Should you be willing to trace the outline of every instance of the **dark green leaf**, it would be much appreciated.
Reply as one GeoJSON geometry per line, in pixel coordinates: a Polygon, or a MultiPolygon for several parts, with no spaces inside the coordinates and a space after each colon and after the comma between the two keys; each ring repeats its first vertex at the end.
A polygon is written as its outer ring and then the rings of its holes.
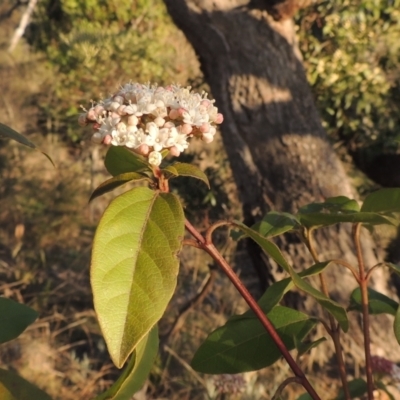
{"type": "Polygon", "coordinates": [[[305,343],[303,342],[296,343],[296,348],[298,351],[298,356],[300,356],[306,353],[311,350],[311,349],[316,347],[320,344],[326,341],[326,337],[322,337],[317,340],[310,342],[305,343]]]}
{"type": "Polygon", "coordinates": [[[96,313],[111,356],[116,366],[120,368],[142,339],[158,321],[163,314],[176,286],[179,263],[177,255],[180,250],[184,233],[184,216],[182,207],[178,199],[172,193],[162,193],[143,187],[137,187],[115,198],[106,210],[98,226],[94,240],[91,269],[91,281],[96,313]]]}
{"type": "MultiPolygon", "coordinates": [[[[385,314],[395,315],[399,304],[385,295],[376,291],[372,288],[368,288],[368,292],[369,314],[380,314],[387,313],[385,314]]],[[[361,291],[358,286],[352,293],[350,299],[350,305],[348,309],[350,311],[357,311],[362,312],[362,306],[361,291]]]]}
{"type": "Polygon", "coordinates": [[[400,307],[398,307],[395,316],[394,323],[393,327],[394,329],[394,333],[397,341],[400,345],[400,307]]]}
{"type": "Polygon", "coordinates": [[[348,198],[344,196],[339,196],[335,197],[329,198],[324,202],[320,203],[311,203],[299,209],[299,214],[318,213],[336,213],[340,212],[345,213],[351,212],[349,213],[359,212],[360,208],[357,201],[348,198]]]}
{"type": "Polygon", "coordinates": [[[129,173],[124,173],[113,177],[107,180],[98,186],[93,192],[89,200],[89,202],[96,198],[121,186],[129,182],[134,181],[138,182],[144,180],[151,182],[151,180],[148,176],[141,173],[133,172],[127,172],[129,173]]]}
{"type": "Polygon", "coordinates": [[[108,150],[105,159],[104,163],[107,170],[112,176],[116,176],[128,172],[140,172],[151,171],[150,167],[144,158],[136,154],[124,147],[120,146],[111,146],[108,150]]]}
{"type": "Polygon", "coordinates": [[[38,316],[38,313],[32,309],[24,305],[7,298],[0,297],[0,344],[11,340],[17,337],[31,324],[35,321],[38,316]]]}
{"type": "Polygon", "coordinates": [[[382,381],[378,380],[376,382],[375,380],[375,385],[381,390],[385,392],[388,397],[389,400],[396,400],[395,398],[390,392],[387,388],[385,384],[382,381]]]}
{"type": "Polygon", "coordinates": [[[396,212],[400,212],[400,188],[384,188],[386,189],[381,189],[368,195],[365,199],[363,204],[360,211],[367,212],[381,212],[385,213],[396,212]]]}
{"type": "Polygon", "coordinates": [[[11,371],[0,369],[0,400],[51,400],[51,397],[46,393],[37,387],[11,371]]]}
{"type": "Polygon", "coordinates": [[[202,181],[206,184],[209,189],[210,187],[209,182],[206,174],[194,165],[185,163],[176,163],[169,166],[161,171],[166,174],[167,178],[174,178],[179,176],[183,176],[190,177],[198,179],[202,181]]]}
{"type": "Polygon", "coordinates": [[[119,378],[106,392],[95,398],[95,400],[131,400],[133,395],[138,391],[139,391],[145,382],[152,367],[158,351],[159,343],[157,325],[139,342],[128,364],[119,378]]]}
{"type": "MultiPolygon", "coordinates": [[[[358,398],[362,396],[366,393],[367,393],[367,384],[363,379],[359,378],[348,382],[349,389],[351,397],[352,398],[358,398]]],[[[343,391],[341,388],[338,395],[335,400],[345,400],[345,396],[343,391]]]]}
{"type": "MultiPolygon", "coordinates": [[[[269,335],[258,319],[254,315],[253,318],[240,319],[229,321],[223,326],[212,332],[196,352],[191,364],[196,371],[214,374],[227,373],[231,374],[260,369],[273,364],[280,358],[281,354],[269,335]]],[[[292,309],[280,306],[276,306],[268,315],[279,335],[289,350],[295,347],[293,336],[300,340],[304,338],[314,326],[318,322],[304,314],[292,309]]]]}

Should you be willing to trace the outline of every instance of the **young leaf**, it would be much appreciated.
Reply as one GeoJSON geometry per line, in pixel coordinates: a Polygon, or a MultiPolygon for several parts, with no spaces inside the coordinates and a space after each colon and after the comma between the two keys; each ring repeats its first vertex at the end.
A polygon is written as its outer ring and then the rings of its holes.
{"type": "MultiPolygon", "coordinates": [[[[358,378],[348,382],[349,391],[350,391],[351,398],[359,398],[363,396],[367,391],[368,390],[366,381],[360,378],[358,378]]],[[[335,400],[345,400],[346,398],[342,389],[340,389],[339,393],[335,400]]]]}
{"type": "Polygon", "coordinates": [[[91,278],[95,310],[112,359],[117,367],[121,367],[137,345],[162,316],[176,286],[179,263],[177,256],[180,249],[184,231],[184,214],[179,200],[172,193],[161,193],[142,186],[131,190],[114,199],[106,210],[100,222],[95,235],[92,255],[91,278]]]}
{"type": "Polygon", "coordinates": [[[124,173],[113,177],[107,180],[98,186],[93,192],[89,200],[89,202],[98,197],[104,194],[113,190],[118,187],[123,185],[131,181],[135,181],[138,182],[144,180],[151,182],[151,180],[148,176],[141,173],[133,172],[127,172],[129,173],[124,173]]]}
{"type": "Polygon", "coordinates": [[[0,123],[0,136],[4,136],[14,140],[21,144],[22,144],[30,148],[39,150],[45,157],[50,161],[53,166],[55,166],[53,161],[49,155],[41,151],[40,151],[36,145],[25,137],[6,125],[0,123]]]}
{"type": "Polygon", "coordinates": [[[210,187],[208,178],[204,172],[197,167],[191,164],[183,163],[176,163],[161,170],[164,174],[165,172],[168,178],[172,178],[180,176],[192,177],[198,179],[202,181],[206,184],[209,189],[210,187]]]}
{"type": "MultiPolygon", "coordinates": [[[[398,308],[399,304],[395,301],[383,294],[378,292],[371,288],[368,288],[369,308],[369,314],[380,314],[387,313],[385,314],[395,315],[398,308]]],[[[350,299],[350,303],[348,311],[357,311],[362,312],[362,306],[361,291],[358,286],[352,293],[350,299]]]]}
{"type": "Polygon", "coordinates": [[[37,387],[11,371],[0,369],[0,399],[3,400],[51,400],[51,397],[46,393],[37,387]]]}
{"type": "Polygon", "coordinates": [[[400,188],[384,188],[386,189],[381,189],[368,195],[365,199],[363,204],[360,211],[367,212],[379,212],[387,213],[396,212],[400,212],[400,188]]]}
{"type": "Polygon", "coordinates": [[[11,340],[17,337],[31,324],[35,321],[39,314],[34,310],[24,305],[7,298],[0,297],[0,344],[11,340]]]}
{"type": "Polygon", "coordinates": [[[94,399],[96,400],[131,400],[133,395],[143,386],[152,367],[158,351],[159,343],[158,330],[156,325],[138,344],[133,354],[131,359],[122,374],[114,384],[104,393],[94,399]]]}
{"type": "MultiPolygon", "coordinates": [[[[216,374],[226,373],[231,374],[257,370],[273,364],[280,358],[281,354],[271,338],[254,314],[252,318],[230,320],[224,325],[210,334],[194,355],[191,365],[196,371],[205,373],[216,374]]],[[[317,321],[298,311],[285,307],[277,306],[267,314],[289,351],[295,347],[293,336],[299,340],[303,339],[315,325],[317,321]]]]}
{"type": "Polygon", "coordinates": [[[322,337],[312,342],[304,343],[302,342],[296,343],[296,348],[298,351],[298,356],[300,356],[306,353],[311,350],[311,349],[316,347],[323,342],[327,341],[325,337],[322,337]]]}
{"type": "Polygon", "coordinates": [[[348,198],[344,196],[338,196],[336,197],[328,198],[325,202],[319,203],[311,203],[299,209],[299,214],[318,213],[324,213],[340,212],[344,213],[349,212],[359,212],[360,208],[357,201],[348,198]]]}
{"type": "Polygon", "coordinates": [[[128,172],[138,172],[151,171],[151,170],[147,162],[140,156],[135,154],[131,151],[124,147],[120,146],[111,146],[108,150],[105,159],[104,163],[107,170],[112,176],[116,176],[128,172]]]}

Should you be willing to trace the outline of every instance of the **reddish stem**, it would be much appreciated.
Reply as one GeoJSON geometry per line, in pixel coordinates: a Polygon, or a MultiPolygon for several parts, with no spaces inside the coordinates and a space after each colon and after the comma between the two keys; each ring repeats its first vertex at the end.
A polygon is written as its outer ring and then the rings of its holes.
{"type": "Polygon", "coordinates": [[[200,247],[206,251],[220,266],[224,272],[228,277],[260,321],[270,336],[289,365],[293,372],[310,395],[313,400],[320,400],[320,398],[304,374],[291,355],[272,324],[242,282],[212,243],[206,240],[191,224],[187,219],[185,223],[186,228],[190,233],[198,242],[200,247]]]}

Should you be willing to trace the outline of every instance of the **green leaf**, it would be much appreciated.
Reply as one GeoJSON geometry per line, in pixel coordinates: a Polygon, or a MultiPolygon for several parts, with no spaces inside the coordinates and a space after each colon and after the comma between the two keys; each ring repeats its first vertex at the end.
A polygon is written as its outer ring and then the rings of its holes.
{"type": "Polygon", "coordinates": [[[0,344],[16,338],[31,324],[35,321],[39,314],[34,310],[24,305],[7,298],[0,297],[0,344]]]}
{"type": "Polygon", "coordinates": [[[98,197],[104,194],[113,190],[118,187],[123,185],[129,182],[134,181],[138,182],[144,180],[151,182],[151,180],[148,176],[141,173],[133,172],[127,172],[129,173],[124,173],[113,177],[107,180],[98,186],[93,192],[89,200],[89,202],[98,197]]]}
{"type": "Polygon", "coordinates": [[[198,179],[202,181],[206,184],[209,189],[210,187],[207,175],[197,167],[191,164],[183,163],[176,163],[169,166],[161,171],[166,174],[167,178],[171,179],[179,176],[183,176],[190,177],[198,179]]]}
{"type": "Polygon", "coordinates": [[[161,193],[142,186],[131,190],[114,199],[106,210],[100,222],[95,235],[92,255],[91,280],[96,313],[112,359],[116,366],[120,368],[137,345],[162,316],[176,286],[179,263],[177,256],[184,233],[184,214],[179,200],[172,193],[161,193]]]}
{"type": "Polygon", "coordinates": [[[394,397],[387,388],[385,384],[382,381],[378,380],[374,382],[377,388],[378,388],[385,392],[388,397],[389,400],[397,400],[394,397]]]}
{"type": "Polygon", "coordinates": [[[54,167],[55,166],[53,161],[49,155],[38,149],[38,147],[24,136],[6,125],[0,123],[0,136],[4,136],[14,140],[21,144],[22,144],[30,148],[39,150],[51,163],[54,167]]]}
{"type": "MultiPolygon", "coordinates": [[[[366,381],[360,378],[358,378],[348,382],[348,385],[351,398],[358,398],[364,395],[367,391],[368,390],[366,381]]],[[[343,391],[341,388],[338,395],[335,400],[345,400],[345,396],[343,391]]]]}
{"type": "MultiPolygon", "coordinates": [[[[395,301],[383,294],[378,292],[371,288],[368,288],[368,292],[369,314],[384,314],[396,315],[399,304],[395,301]]],[[[350,305],[347,311],[357,311],[362,312],[362,304],[361,291],[358,286],[352,293],[350,297],[350,305]]]]}
{"type": "Polygon", "coordinates": [[[394,323],[393,327],[394,329],[394,333],[397,341],[400,345],[400,307],[398,307],[395,316],[394,323]]]}
{"type": "Polygon", "coordinates": [[[288,263],[279,249],[276,245],[250,228],[239,222],[235,221],[233,224],[239,228],[248,236],[254,240],[263,250],[270,257],[287,272],[288,272],[293,282],[296,287],[314,297],[317,302],[329,312],[330,312],[340,325],[345,333],[348,329],[348,320],[346,311],[341,305],[329,298],[302,279],[300,277],[288,263]]]}
{"type": "Polygon", "coordinates": [[[158,330],[156,325],[138,344],[133,354],[131,359],[121,375],[115,383],[104,393],[94,399],[97,400],[131,400],[133,395],[134,394],[141,389],[149,374],[157,354],[159,345],[158,330]]]}
{"type": "Polygon", "coordinates": [[[263,236],[267,238],[277,236],[284,233],[292,230],[300,226],[300,224],[296,217],[291,214],[283,212],[270,211],[266,214],[261,221],[256,224],[252,228],[258,232],[263,236]]]}
{"type": "Polygon", "coordinates": [[[361,223],[373,225],[387,224],[394,225],[393,220],[373,212],[366,212],[362,209],[360,212],[358,203],[343,196],[331,198],[322,203],[312,203],[299,209],[297,216],[298,219],[302,225],[308,228],[316,228],[345,222],[354,223],[361,223]]]}
{"type": "MultiPolygon", "coordinates": [[[[274,363],[280,358],[281,354],[275,344],[258,319],[254,316],[251,318],[231,320],[210,334],[194,355],[191,365],[198,372],[217,374],[225,373],[232,374],[261,369],[274,363]]],[[[292,309],[280,306],[276,306],[268,315],[279,335],[289,350],[295,347],[293,336],[296,336],[298,340],[302,340],[314,326],[318,322],[305,314],[292,309]]]]}
{"type": "Polygon", "coordinates": [[[296,348],[298,351],[298,356],[300,356],[306,353],[311,350],[311,349],[316,347],[320,344],[326,341],[326,337],[322,337],[317,340],[311,342],[305,343],[304,342],[296,343],[296,348]]]}
{"type": "Polygon", "coordinates": [[[400,188],[384,188],[386,189],[381,189],[368,195],[365,199],[363,204],[360,211],[367,212],[379,212],[387,213],[396,212],[400,212],[400,188]]]}
{"type": "Polygon", "coordinates": [[[116,176],[128,172],[140,172],[151,171],[150,167],[143,157],[135,154],[131,151],[124,147],[120,146],[111,146],[108,150],[105,159],[104,163],[107,170],[112,176],[116,176]]]}
{"type": "Polygon", "coordinates": [[[0,369],[0,399],[3,400],[51,400],[51,397],[46,393],[34,385],[17,375],[13,372],[6,370],[0,369]]]}

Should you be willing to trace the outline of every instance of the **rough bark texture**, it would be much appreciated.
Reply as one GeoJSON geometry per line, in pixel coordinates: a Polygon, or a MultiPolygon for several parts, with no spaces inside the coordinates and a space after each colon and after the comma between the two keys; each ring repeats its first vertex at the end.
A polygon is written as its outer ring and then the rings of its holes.
{"type": "MultiPolygon", "coordinates": [[[[331,147],[323,130],[305,74],[300,53],[297,46],[294,25],[291,19],[277,17],[256,6],[262,1],[245,2],[237,0],[164,0],[173,19],[190,41],[199,57],[203,71],[218,106],[225,118],[221,131],[241,199],[246,223],[250,224],[270,209],[293,212],[306,203],[313,201],[322,201],[328,197],[340,195],[354,197],[354,192],[345,171],[331,147]]],[[[351,262],[355,262],[349,228],[343,227],[318,232],[318,248],[321,259],[344,258],[351,262]]],[[[332,268],[328,271],[327,278],[335,299],[346,299],[354,284],[349,274],[342,269],[332,268]]],[[[302,244],[293,237],[286,237],[280,241],[294,265],[301,269],[312,264],[302,244]]],[[[369,241],[365,253],[368,265],[373,265],[376,259],[369,241]]],[[[270,264],[269,275],[279,279],[279,269],[270,264]]],[[[258,264],[259,270],[267,271],[264,264],[258,264]]]]}

